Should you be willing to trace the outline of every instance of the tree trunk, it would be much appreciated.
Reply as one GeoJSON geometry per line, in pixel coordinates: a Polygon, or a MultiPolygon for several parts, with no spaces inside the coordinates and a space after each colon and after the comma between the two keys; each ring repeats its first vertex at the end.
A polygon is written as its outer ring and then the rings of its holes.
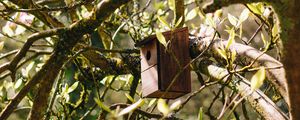
{"type": "Polygon", "coordinates": [[[300,31],[300,13],[296,13],[300,11],[300,1],[296,0],[288,0],[290,1],[286,1],[275,3],[274,1],[274,8],[277,14],[280,21],[281,31],[281,39],[283,42],[284,51],[283,52],[283,63],[286,71],[286,75],[288,82],[288,89],[290,101],[290,111],[291,119],[298,120],[300,119],[300,113],[299,115],[300,109],[300,76],[300,52],[297,50],[300,50],[300,41],[299,37],[300,31]]]}

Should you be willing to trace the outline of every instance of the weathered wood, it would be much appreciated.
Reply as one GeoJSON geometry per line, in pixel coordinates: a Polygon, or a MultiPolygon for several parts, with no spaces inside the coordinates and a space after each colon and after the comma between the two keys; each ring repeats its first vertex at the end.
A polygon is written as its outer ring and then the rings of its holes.
{"type": "Polygon", "coordinates": [[[188,64],[190,60],[189,53],[189,49],[188,28],[182,28],[174,31],[165,32],[163,33],[167,41],[170,41],[168,45],[168,50],[161,44],[158,41],[155,35],[149,37],[137,44],[138,46],[142,46],[141,49],[141,68],[142,88],[144,97],[157,97],[168,98],[170,99],[179,97],[191,91],[190,70],[186,69],[182,71],[183,67],[188,64]],[[181,74],[175,79],[174,77],[178,74],[181,74]]]}

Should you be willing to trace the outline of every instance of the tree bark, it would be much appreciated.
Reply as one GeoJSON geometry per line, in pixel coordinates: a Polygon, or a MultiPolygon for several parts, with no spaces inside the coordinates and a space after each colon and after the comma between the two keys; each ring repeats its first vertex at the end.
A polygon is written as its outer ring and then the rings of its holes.
{"type": "Polygon", "coordinates": [[[291,119],[298,120],[300,119],[300,86],[300,51],[299,53],[300,47],[300,40],[299,36],[300,30],[300,13],[296,13],[300,11],[300,1],[296,0],[284,0],[286,1],[278,2],[274,2],[273,5],[276,12],[280,21],[281,33],[281,39],[283,42],[283,63],[286,71],[286,75],[288,82],[288,89],[290,101],[290,111],[291,119]]]}

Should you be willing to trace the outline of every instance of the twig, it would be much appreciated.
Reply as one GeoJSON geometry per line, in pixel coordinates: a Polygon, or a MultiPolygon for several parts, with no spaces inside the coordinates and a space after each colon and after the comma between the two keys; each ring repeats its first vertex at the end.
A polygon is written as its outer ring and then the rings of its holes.
{"type": "Polygon", "coordinates": [[[174,111],[176,113],[180,111],[184,106],[185,105],[188,103],[191,98],[195,96],[199,93],[204,89],[212,85],[214,85],[218,83],[218,81],[214,81],[214,82],[207,83],[203,85],[199,88],[197,88],[199,89],[195,91],[188,96],[182,103],[178,109],[174,111]]]}
{"type": "Polygon", "coordinates": [[[53,8],[45,7],[44,6],[39,8],[23,9],[17,9],[10,7],[7,6],[6,9],[2,10],[0,10],[0,12],[12,12],[10,11],[17,12],[29,12],[44,11],[48,12],[55,11],[65,11],[74,9],[81,6],[82,5],[88,4],[89,3],[85,1],[81,1],[79,2],[74,4],[70,6],[66,6],[53,8]]]}
{"type": "MultiPolygon", "coordinates": [[[[63,29],[50,29],[52,30],[44,31],[39,33],[35,33],[30,36],[27,40],[23,46],[18,52],[13,59],[9,64],[9,68],[7,68],[11,71],[12,75],[11,74],[13,81],[15,77],[14,76],[16,67],[19,62],[22,58],[26,56],[26,53],[34,42],[42,38],[43,38],[59,34],[63,29]]],[[[3,72],[1,71],[0,71],[1,74],[3,72]]]]}
{"type": "Polygon", "coordinates": [[[58,89],[64,74],[63,70],[64,71],[63,69],[60,73],[60,77],[56,80],[56,82],[55,86],[54,91],[50,99],[50,100],[47,111],[45,117],[46,120],[49,119],[50,115],[50,113],[52,110],[52,108],[54,104],[54,102],[56,98],[57,93],[59,89],[58,89]]]}
{"type": "MultiPolygon", "coordinates": [[[[150,118],[162,118],[163,116],[159,114],[149,113],[140,109],[136,109],[135,111],[132,111],[142,115],[147,117],[150,118]]],[[[131,105],[132,104],[116,103],[118,104],[114,104],[110,106],[110,109],[116,109],[117,107],[124,108],[125,108],[131,105]]]]}
{"type": "Polygon", "coordinates": [[[263,22],[256,30],[255,32],[251,37],[246,43],[246,45],[250,44],[250,43],[258,33],[260,31],[261,31],[262,28],[264,24],[263,22]]]}

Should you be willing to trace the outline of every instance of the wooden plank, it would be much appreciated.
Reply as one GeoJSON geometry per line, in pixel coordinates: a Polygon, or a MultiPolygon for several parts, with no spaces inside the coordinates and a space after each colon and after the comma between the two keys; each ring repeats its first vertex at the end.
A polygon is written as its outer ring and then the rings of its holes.
{"type": "MultiPolygon", "coordinates": [[[[159,89],[163,91],[165,91],[168,87],[172,81],[175,75],[180,71],[180,67],[170,53],[169,53],[165,51],[165,47],[163,45],[159,45],[159,61],[158,65],[159,71],[159,89]]],[[[188,28],[184,28],[175,31],[172,33],[170,32],[164,33],[164,35],[167,41],[171,40],[170,46],[170,50],[176,57],[179,61],[182,69],[186,64],[188,64],[190,60],[189,53],[188,28]]],[[[186,68],[175,81],[168,91],[172,92],[185,92],[187,93],[191,91],[190,70],[186,68]]]]}

